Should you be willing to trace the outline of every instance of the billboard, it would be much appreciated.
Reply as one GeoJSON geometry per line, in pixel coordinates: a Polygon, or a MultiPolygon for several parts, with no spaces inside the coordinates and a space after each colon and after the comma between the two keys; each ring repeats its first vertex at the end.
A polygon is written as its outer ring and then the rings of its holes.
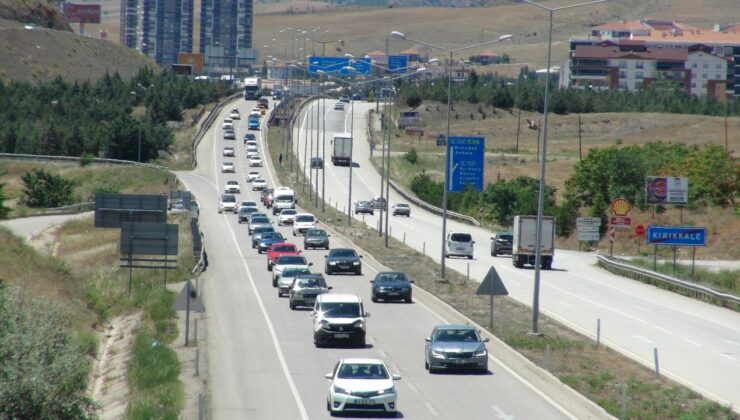
{"type": "Polygon", "coordinates": [[[415,127],[421,125],[421,117],[419,112],[411,111],[413,112],[399,112],[399,128],[411,127],[415,127]]]}
{"type": "Polygon", "coordinates": [[[190,65],[192,68],[192,74],[198,74],[203,73],[203,55],[195,53],[178,53],[178,64],[183,65],[190,65]]]}
{"type": "Polygon", "coordinates": [[[76,23],[91,23],[100,24],[101,8],[100,4],[79,4],[67,3],[64,8],[65,17],[71,22],[76,23]]]}
{"type": "Polygon", "coordinates": [[[688,204],[688,179],[684,177],[648,176],[645,183],[646,201],[647,204],[655,204],[659,205],[668,204],[688,204]]]}

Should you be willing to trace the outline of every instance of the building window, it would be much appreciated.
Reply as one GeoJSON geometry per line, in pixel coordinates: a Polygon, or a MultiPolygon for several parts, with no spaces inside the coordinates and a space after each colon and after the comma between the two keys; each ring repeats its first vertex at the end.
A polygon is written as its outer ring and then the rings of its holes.
{"type": "Polygon", "coordinates": [[[707,78],[707,74],[705,73],[703,73],[702,76],[703,79],[706,79],[707,78]]]}
{"type": "Polygon", "coordinates": [[[716,75],[716,80],[721,80],[721,76],[718,72],[716,75]]]}
{"type": "Polygon", "coordinates": [[[716,69],[719,69],[717,70],[721,69],[721,64],[717,63],[716,65],[716,69]]]}
{"type": "Polygon", "coordinates": [[[627,68],[627,62],[624,60],[620,60],[619,63],[619,68],[627,68]]]}
{"type": "Polygon", "coordinates": [[[642,61],[639,61],[635,62],[635,68],[638,69],[643,69],[644,67],[644,65],[642,61]]]}
{"type": "Polygon", "coordinates": [[[709,65],[708,63],[703,63],[703,68],[706,69],[710,66],[709,65]]]}
{"type": "Polygon", "coordinates": [[[627,85],[626,81],[620,81],[618,85],[618,88],[621,90],[627,90],[627,85]]]}
{"type": "Polygon", "coordinates": [[[642,90],[643,88],[643,82],[641,81],[639,81],[635,83],[635,90],[642,90]]]}
{"type": "Polygon", "coordinates": [[[694,69],[698,67],[697,63],[692,63],[692,68],[694,68],[694,69]]]}
{"type": "Polygon", "coordinates": [[[694,82],[691,83],[691,88],[696,88],[696,83],[694,82]]]}
{"type": "Polygon", "coordinates": [[[643,72],[641,71],[637,71],[635,74],[635,78],[638,79],[643,79],[643,72]]]}

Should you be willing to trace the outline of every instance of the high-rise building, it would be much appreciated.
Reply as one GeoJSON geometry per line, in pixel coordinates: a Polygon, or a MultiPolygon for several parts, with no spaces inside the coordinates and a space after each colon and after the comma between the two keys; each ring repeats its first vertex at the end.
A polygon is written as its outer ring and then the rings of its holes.
{"type": "Polygon", "coordinates": [[[204,57],[205,68],[210,72],[219,71],[223,73],[247,68],[256,62],[256,51],[252,47],[253,13],[253,0],[202,0],[201,5],[200,52],[204,57]]]}
{"type": "Polygon", "coordinates": [[[121,40],[122,44],[138,50],[154,59],[157,63],[165,67],[177,63],[178,52],[192,52],[193,42],[193,0],[122,0],[122,11],[121,40]]]}

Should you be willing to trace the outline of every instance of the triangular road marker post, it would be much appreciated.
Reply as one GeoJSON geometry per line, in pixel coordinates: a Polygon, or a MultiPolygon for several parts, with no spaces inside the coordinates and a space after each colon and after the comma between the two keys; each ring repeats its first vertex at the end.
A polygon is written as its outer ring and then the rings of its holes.
{"type": "Polygon", "coordinates": [[[487,274],[476,292],[476,295],[490,295],[489,314],[489,329],[493,330],[493,313],[494,295],[508,295],[508,292],[500,277],[493,266],[489,270],[487,274]]]}
{"type": "Polygon", "coordinates": [[[189,280],[188,280],[182,290],[173,304],[173,309],[177,311],[186,311],[185,330],[185,346],[188,346],[189,338],[189,314],[191,310],[199,312],[205,312],[205,306],[200,296],[189,280]]]}

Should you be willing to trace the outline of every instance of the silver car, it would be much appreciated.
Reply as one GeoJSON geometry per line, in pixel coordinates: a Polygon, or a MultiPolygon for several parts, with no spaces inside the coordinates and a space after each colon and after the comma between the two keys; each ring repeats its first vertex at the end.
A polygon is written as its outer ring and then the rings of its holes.
{"type": "Polygon", "coordinates": [[[333,288],[326,285],[324,277],[320,274],[300,274],[294,277],[293,283],[289,291],[289,305],[290,309],[295,310],[298,306],[313,307],[317,296],[328,292],[333,288]]]}
{"type": "Polygon", "coordinates": [[[258,216],[252,216],[248,224],[248,234],[251,236],[255,228],[260,227],[271,227],[272,223],[267,216],[262,217],[258,216]]]}
{"type": "Polygon", "coordinates": [[[481,337],[475,327],[468,325],[461,325],[451,324],[449,325],[439,325],[434,328],[430,336],[426,338],[425,351],[425,368],[431,373],[444,369],[470,369],[482,372],[488,372],[488,352],[485,344],[490,339],[481,337]]]}
{"type": "Polygon", "coordinates": [[[288,268],[282,271],[280,276],[277,280],[278,293],[278,297],[282,297],[284,295],[288,295],[293,283],[294,278],[298,275],[303,274],[310,274],[310,270],[307,268],[288,268]]]}

